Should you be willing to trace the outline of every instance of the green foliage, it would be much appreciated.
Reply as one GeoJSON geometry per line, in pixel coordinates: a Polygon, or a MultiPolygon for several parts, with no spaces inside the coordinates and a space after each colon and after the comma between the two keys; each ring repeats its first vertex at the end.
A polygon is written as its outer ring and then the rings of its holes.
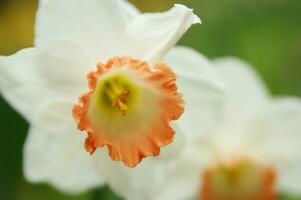
{"type": "Polygon", "coordinates": [[[115,194],[108,186],[105,186],[99,189],[94,191],[93,194],[93,200],[103,200],[101,199],[106,200],[123,200],[115,194]]]}
{"type": "Polygon", "coordinates": [[[291,195],[286,194],[282,194],[281,196],[280,194],[280,200],[301,200],[301,197],[299,197],[291,195]]]}

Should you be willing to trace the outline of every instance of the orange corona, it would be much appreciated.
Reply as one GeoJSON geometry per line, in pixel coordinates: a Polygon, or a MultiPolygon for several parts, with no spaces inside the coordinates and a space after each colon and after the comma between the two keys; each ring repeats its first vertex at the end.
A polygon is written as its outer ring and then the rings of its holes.
{"type": "Polygon", "coordinates": [[[170,121],[178,119],[184,111],[184,105],[182,95],[177,92],[176,77],[170,68],[165,63],[156,63],[152,68],[145,62],[126,56],[124,57],[115,57],[111,59],[105,64],[98,64],[96,71],[92,72],[88,75],[89,91],[79,98],[79,103],[74,106],[73,115],[78,125],[79,129],[88,133],[85,143],[86,150],[92,154],[97,147],[107,146],[109,150],[109,154],[113,160],[120,160],[130,167],[135,167],[145,156],[159,156],[160,148],[172,142],[174,133],[173,129],[169,125],[170,121]]]}
{"type": "Polygon", "coordinates": [[[229,163],[220,163],[213,167],[206,170],[203,175],[202,180],[202,186],[199,197],[200,200],[276,200],[277,196],[274,188],[275,184],[276,176],[276,172],[270,167],[265,167],[251,161],[247,160],[237,160],[229,163]]]}

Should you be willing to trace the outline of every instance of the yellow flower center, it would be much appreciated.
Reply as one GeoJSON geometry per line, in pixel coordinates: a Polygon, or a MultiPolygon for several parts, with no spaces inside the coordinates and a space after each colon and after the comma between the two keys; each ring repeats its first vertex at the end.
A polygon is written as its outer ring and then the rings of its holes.
{"type": "Polygon", "coordinates": [[[121,74],[115,74],[103,80],[100,80],[97,86],[96,90],[98,102],[97,103],[100,108],[104,108],[107,110],[114,111],[118,110],[124,117],[127,113],[128,107],[131,102],[131,101],[133,101],[133,97],[137,96],[138,88],[138,87],[133,84],[125,75],[121,74]]]}
{"type": "Polygon", "coordinates": [[[107,112],[108,114],[113,115],[117,114],[119,115],[126,116],[131,106],[132,109],[135,107],[135,103],[139,97],[140,92],[141,88],[134,82],[129,80],[129,75],[120,72],[108,76],[98,81],[96,88],[95,97],[95,106],[93,106],[97,111],[99,113],[107,112]]]}

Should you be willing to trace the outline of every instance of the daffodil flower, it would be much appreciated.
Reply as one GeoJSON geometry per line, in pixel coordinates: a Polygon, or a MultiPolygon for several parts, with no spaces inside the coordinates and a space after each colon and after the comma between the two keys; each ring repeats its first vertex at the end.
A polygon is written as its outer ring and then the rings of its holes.
{"type": "Polygon", "coordinates": [[[301,129],[301,99],[297,97],[283,97],[273,98],[269,95],[262,82],[250,66],[242,61],[232,58],[227,58],[214,61],[214,65],[216,66],[225,82],[226,98],[226,103],[224,119],[216,129],[212,135],[208,136],[208,140],[202,138],[202,142],[195,142],[200,152],[205,152],[207,159],[201,158],[201,153],[198,159],[203,172],[201,176],[200,193],[199,198],[203,200],[222,200],[235,199],[258,200],[277,200],[279,192],[286,192],[294,194],[300,194],[301,188],[300,182],[301,174],[301,153],[300,149],[301,129]],[[203,149],[200,144],[205,141],[208,145],[203,149]]]}
{"type": "MultiPolygon", "coordinates": [[[[219,108],[221,93],[220,83],[213,73],[210,79],[209,66],[197,69],[192,61],[185,63],[186,51],[164,64],[164,56],[191,25],[201,21],[190,9],[182,5],[176,5],[169,11],[162,13],[151,13],[141,14],[125,0],[67,0],[63,2],[58,0],[40,0],[35,27],[35,47],[22,50],[14,55],[0,58],[0,85],[1,95],[30,122],[29,134],[24,146],[24,170],[26,178],[33,182],[46,181],[66,192],[80,192],[103,184],[103,179],[96,171],[91,158],[97,156],[88,156],[83,147],[91,154],[99,147],[107,146],[111,159],[122,161],[129,167],[135,167],[145,156],[159,156],[160,148],[172,142],[175,130],[170,125],[171,121],[179,119],[184,110],[183,93],[186,104],[186,114],[174,125],[180,129],[187,129],[188,115],[196,117],[209,110],[219,108]],[[204,74],[196,75],[194,69],[202,73],[203,68],[204,74]],[[177,87],[176,76],[181,80],[177,87]],[[189,105],[198,105],[198,109],[189,105]],[[195,90],[200,87],[205,90],[195,90]]],[[[194,124],[195,130],[210,126],[209,119],[205,118],[203,122],[194,124]]]]}
{"type": "MultiPolygon", "coordinates": [[[[174,123],[177,133],[174,143],[163,149],[159,158],[151,158],[146,160],[133,169],[128,168],[113,161],[106,156],[106,152],[97,150],[96,155],[98,156],[93,157],[96,169],[100,176],[105,178],[110,187],[119,195],[125,199],[132,200],[139,200],[143,199],[150,200],[163,200],[168,199],[173,200],[177,199],[182,200],[190,193],[190,188],[187,188],[184,181],[194,166],[184,160],[183,155],[185,155],[187,145],[192,141],[199,138],[199,134],[205,134],[211,130],[220,119],[223,106],[223,85],[216,72],[207,59],[191,49],[182,47],[175,47],[165,57],[166,62],[172,65],[175,70],[179,75],[178,80],[179,86],[179,90],[184,92],[186,107],[186,112],[181,120],[174,123]],[[214,84],[208,84],[212,80],[216,80],[214,84]],[[184,66],[189,66],[190,70],[186,70],[184,66]],[[198,81],[202,80],[204,84],[199,84],[198,81]]],[[[198,153],[194,152],[192,156],[198,153]]],[[[202,151],[198,154],[202,155],[202,151]]]]}
{"type": "MultiPolygon", "coordinates": [[[[156,171],[164,171],[163,178],[157,177],[157,181],[151,186],[141,181],[139,186],[136,181],[134,188],[148,194],[143,199],[162,200],[187,199],[216,200],[277,200],[279,192],[286,192],[294,194],[300,193],[301,189],[300,179],[301,175],[301,153],[300,149],[301,133],[301,99],[297,97],[284,97],[272,98],[268,93],[262,81],[249,65],[239,59],[231,58],[215,59],[211,64],[218,72],[220,78],[224,83],[225,100],[223,116],[215,128],[209,130],[206,135],[202,132],[187,141],[185,146],[174,163],[166,163],[156,171]],[[157,193],[149,194],[147,189],[157,187],[159,188],[157,193]],[[147,186],[143,189],[143,183],[147,186]]],[[[112,180],[108,179],[114,190],[126,193],[126,188],[117,182],[118,178],[113,179],[113,175],[109,175],[112,180]]],[[[196,130],[187,128],[183,131],[189,134],[196,130]]],[[[130,180],[135,181],[135,174],[130,180]]],[[[136,200],[140,198],[127,198],[136,200]]]]}

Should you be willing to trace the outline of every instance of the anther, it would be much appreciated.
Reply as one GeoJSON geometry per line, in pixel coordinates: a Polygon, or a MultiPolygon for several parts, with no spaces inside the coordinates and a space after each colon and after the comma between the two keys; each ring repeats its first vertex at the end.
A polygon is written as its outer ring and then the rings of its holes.
{"type": "Polygon", "coordinates": [[[126,104],[128,100],[129,92],[129,90],[126,90],[124,91],[112,101],[112,105],[113,107],[117,107],[121,112],[123,116],[125,116],[128,108],[126,104]]]}

